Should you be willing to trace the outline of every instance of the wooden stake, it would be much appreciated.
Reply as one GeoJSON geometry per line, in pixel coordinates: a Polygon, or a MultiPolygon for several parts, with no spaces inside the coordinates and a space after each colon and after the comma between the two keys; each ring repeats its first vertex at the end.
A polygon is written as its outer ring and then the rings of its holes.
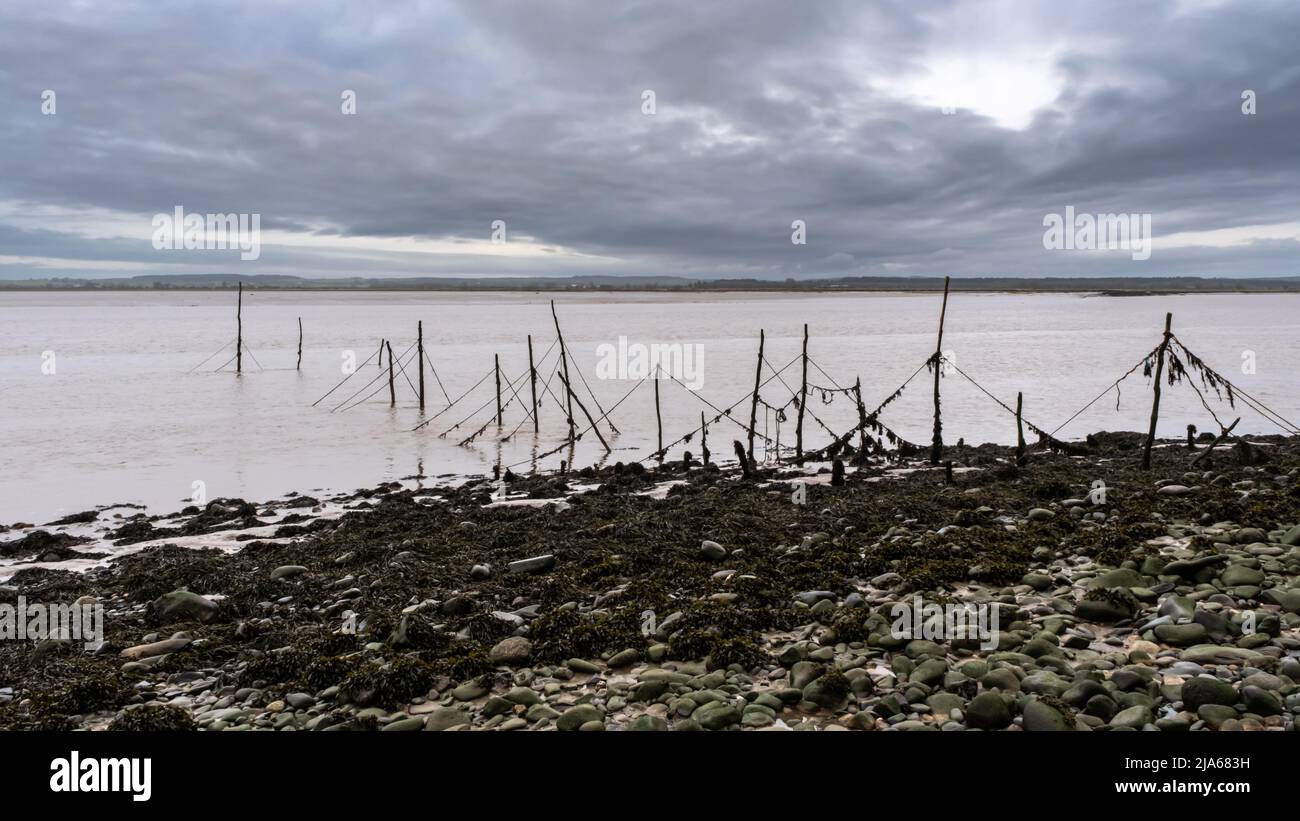
{"type": "Polygon", "coordinates": [[[425,407],[425,380],[423,367],[424,363],[424,348],[423,343],[422,320],[417,323],[417,353],[419,374],[418,383],[419,406],[422,411],[425,407]]]}
{"type": "Polygon", "coordinates": [[[237,352],[236,357],[237,373],[242,373],[242,351],[243,347],[242,342],[242,280],[238,285],[237,309],[237,352]]]}
{"type": "Polygon", "coordinates": [[[1022,410],[1023,394],[1019,391],[1017,395],[1016,412],[1017,438],[1016,461],[1018,465],[1023,463],[1026,447],[1023,429],[1022,410]]]}
{"type": "Polygon", "coordinates": [[[571,400],[577,403],[579,407],[591,426],[591,428],[596,434],[606,452],[613,452],[611,448],[601,433],[599,427],[595,421],[580,400],[575,394],[566,377],[562,375],[561,378],[567,392],[571,400]]]}
{"type": "Polygon", "coordinates": [[[532,410],[535,434],[539,432],[539,422],[538,418],[540,409],[537,401],[536,388],[536,371],[533,356],[533,348],[530,334],[527,338],[528,344],[528,349],[532,410]]]}
{"type": "Polygon", "coordinates": [[[808,325],[804,323],[803,334],[802,357],[802,374],[800,398],[798,410],[796,432],[796,461],[802,463],[803,457],[803,431],[808,381],[808,340],[809,336],[808,325]]]}
{"type": "Polygon", "coordinates": [[[702,465],[706,467],[709,463],[710,459],[710,452],[707,446],[707,425],[703,411],[701,411],[701,437],[702,465]]]}
{"type": "Polygon", "coordinates": [[[1222,430],[1221,434],[1211,443],[1207,449],[1203,451],[1191,462],[1191,466],[1194,467],[1210,454],[1215,448],[1225,440],[1240,421],[1239,416],[1232,424],[1222,430]]]}
{"type": "Polygon", "coordinates": [[[655,405],[657,428],[658,457],[661,462],[663,458],[662,423],[660,403],[659,370],[659,366],[656,364],[656,372],[654,381],[655,395],[655,405]]]}
{"type": "Polygon", "coordinates": [[[381,341],[379,345],[379,350],[378,365],[379,369],[383,370],[383,357],[385,344],[385,340],[381,338],[381,341]]]}
{"type": "Polygon", "coordinates": [[[498,426],[502,425],[501,379],[499,363],[499,355],[494,354],[494,365],[496,388],[496,406],[497,410],[496,414],[498,426]]]}
{"type": "Polygon", "coordinates": [[[393,355],[391,347],[391,343],[386,343],[388,354],[388,382],[390,390],[390,407],[395,407],[394,369],[393,355]]]}
{"type": "Polygon", "coordinates": [[[858,464],[864,464],[867,458],[866,445],[866,435],[867,421],[865,407],[862,398],[860,376],[855,381],[854,392],[859,422],[859,445],[857,461],[858,464]]]}
{"type": "Polygon", "coordinates": [[[746,454],[743,444],[738,440],[733,440],[733,447],[742,470],[742,477],[748,479],[751,475],[751,458],[746,454]]]}
{"type": "Polygon", "coordinates": [[[764,343],[764,331],[760,328],[760,343],[757,361],[755,383],[751,404],[751,414],[748,432],[748,446],[746,452],[748,460],[752,463],[754,462],[754,445],[757,409],[762,372],[764,343]]]}
{"type": "Polygon", "coordinates": [[[1167,313],[1163,337],[1162,341],[1158,349],[1157,360],[1153,390],[1153,405],[1150,418],[1148,438],[1144,446],[1141,464],[1142,470],[1150,470],[1151,452],[1155,440],[1161,394],[1161,384],[1163,372],[1165,355],[1171,335],[1172,313],[1167,313]]]}
{"type": "Polygon", "coordinates": [[[556,312],[554,301],[552,299],[551,308],[560,348],[560,354],[562,365],[563,379],[566,385],[566,403],[570,442],[575,441],[575,427],[572,410],[573,398],[573,390],[567,390],[569,376],[568,367],[568,361],[566,348],[558,321],[558,316],[556,312]]]}
{"type": "Polygon", "coordinates": [[[298,327],[299,333],[296,370],[301,370],[301,365],[303,342],[303,333],[301,317],[298,317],[298,327]]]}
{"type": "Polygon", "coordinates": [[[945,277],[943,300],[936,348],[933,396],[934,411],[933,434],[930,462],[933,466],[939,464],[943,446],[941,430],[940,391],[940,379],[942,363],[942,341],[950,281],[950,277],[945,277]]]}

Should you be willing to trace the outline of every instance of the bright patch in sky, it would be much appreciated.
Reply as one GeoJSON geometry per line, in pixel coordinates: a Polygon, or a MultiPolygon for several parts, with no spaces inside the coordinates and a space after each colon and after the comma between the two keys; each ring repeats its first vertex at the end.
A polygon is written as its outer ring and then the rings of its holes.
{"type": "Polygon", "coordinates": [[[1035,113],[1053,102],[1062,88],[1062,81],[1054,69],[1052,53],[1020,56],[958,56],[937,58],[928,62],[922,73],[903,80],[895,87],[895,91],[922,104],[939,108],[947,113],[964,110],[988,117],[1002,127],[1019,130],[1029,127],[1035,113]]]}

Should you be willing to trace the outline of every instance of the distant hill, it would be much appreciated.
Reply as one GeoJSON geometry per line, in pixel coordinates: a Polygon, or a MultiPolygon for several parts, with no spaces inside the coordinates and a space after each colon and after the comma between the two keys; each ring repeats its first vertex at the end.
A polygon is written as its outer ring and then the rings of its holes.
{"type": "MultiPolygon", "coordinates": [[[[499,291],[933,291],[942,287],[943,277],[844,277],[803,280],[711,279],[665,276],[482,277],[352,278],[328,279],[275,275],[200,274],[196,275],[151,275],[98,279],[0,280],[0,290],[208,290],[236,288],[241,281],[248,287],[263,290],[499,291]]],[[[1300,292],[1300,277],[1252,278],[1196,277],[1040,277],[958,277],[950,282],[953,291],[1020,292],[1096,292],[1113,295],[1214,292],[1300,292]]]]}

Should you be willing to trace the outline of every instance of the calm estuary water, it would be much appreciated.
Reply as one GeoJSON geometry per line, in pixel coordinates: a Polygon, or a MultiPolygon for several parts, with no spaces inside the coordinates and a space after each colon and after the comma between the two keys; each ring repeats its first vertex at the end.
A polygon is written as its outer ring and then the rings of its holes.
{"type": "MultiPolygon", "coordinates": [[[[526,335],[531,333],[539,361],[555,339],[547,294],[313,293],[244,292],[245,374],[213,371],[233,354],[233,346],[195,371],[196,365],[235,337],[234,292],[0,293],[0,522],[40,522],[108,503],[135,502],[161,513],[187,505],[196,480],[204,483],[207,497],[271,498],[290,491],[348,490],[406,476],[489,472],[496,462],[527,470],[533,456],[563,444],[566,422],[546,391],[536,438],[519,400],[507,407],[500,435],[494,423],[474,445],[456,444],[495,414],[492,377],[420,431],[413,428],[465,392],[492,370],[495,353],[508,380],[527,369],[526,335]],[[423,417],[403,376],[397,376],[397,406],[390,409],[386,379],[373,383],[373,397],[345,411],[331,408],[381,373],[373,359],[325,402],[312,404],[341,380],[350,351],[361,365],[387,336],[399,355],[413,343],[418,319],[442,386],[428,373],[428,405],[423,417]],[[302,369],[295,371],[298,317],[306,330],[302,369]]],[[[1174,332],[1203,359],[1286,416],[1299,417],[1300,295],[1205,295],[1113,298],[1088,295],[953,294],[944,343],[959,366],[1009,405],[1023,390],[1026,418],[1053,430],[1158,344],[1165,310],[1174,311],[1174,332]],[[1244,353],[1253,351],[1254,373],[1243,373],[1244,353]]],[[[635,382],[596,378],[601,344],[698,344],[703,366],[699,395],[661,381],[665,442],[699,425],[700,412],[733,405],[751,390],[759,328],[766,330],[767,359],[778,368],[798,356],[803,322],[811,324],[810,355],[827,373],[812,369],[810,383],[848,385],[860,376],[868,409],[879,403],[922,364],[934,349],[940,301],[938,295],[868,294],[572,294],[555,300],[570,351],[601,405],[609,410],[635,382]]],[[[965,379],[956,374],[943,379],[945,438],[950,442],[1014,442],[1014,420],[965,379]]],[[[1075,439],[1095,430],[1144,430],[1151,403],[1148,381],[1139,372],[1124,382],[1120,408],[1111,395],[1059,432],[1075,439]]],[[[644,383],[613,412],[612,460],[644,459],[655,445],[654,384],[644,383]]],[[[881,420],[912,441],[928,442],[931,398],[924,370],[881,420]]],[[[1165,391],[1160,434],[1179,437],[1189,422],[1209,431],[1214,425],[1189,387],[1165,391]]],[[[814,393],[808,409],[839,431],[856,421],[856,409],[841,397],[827,405],[814,393]]],[[[1243,417],[1238,432],[1279,432],[1249,409],[1222,405],[1221,418],[1243,417]]],[[[725,421],[710,429],[710,448],[724,457],[742,429],[725,421]]],[[[578,446],[575,463],[588,465],[601,457],[600,444],[589,434],[578,446]]],[[[763,389],[763,399],[780,406],[790,397],[779,381],[763,389]]],[[[830,437],[809,419],[809,446],[823,446],[830,437]]],[[[759,430],[776,436],[775,415],[760,413],[759,430]]],[[[780,428],[782,444],[794,443],[793,414],[780,428]]],[[[575,372],[572,380],[591,411],[598,412],[575,372]]],[[[797,364],[782,374],[791,388],[799,385],[797,364]]],[[[548,378],[558,357],[553,350],[539,371],[548,378]]],[[[562,453],[540,459],[540,468],[557,468],[562,453]]],[[[747,420],[748,402],[734,416],[747,420]]],[[[515,388],[527,397],[526,377],[515,388]]]]}

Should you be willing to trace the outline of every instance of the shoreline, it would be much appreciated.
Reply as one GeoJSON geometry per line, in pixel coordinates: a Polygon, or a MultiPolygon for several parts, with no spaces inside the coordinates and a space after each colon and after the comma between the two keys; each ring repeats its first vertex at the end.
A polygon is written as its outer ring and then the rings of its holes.
{"type": "MultiPolygon", "coordinates": [[[[1035,454],[1023,469],[1013,466],[1011,447],[949,447],[954,477],[917,461],[849,466],[839,486],[826,465],[765,471],[747,480],[734,468],[612,466],[560,475],[506,476],[509,499],[495,499],[492,479],[464,477],[415,490],[402,481],[320,499],[293,494],[264,503],[217,499],[200,508],[150,516],[112,507],[115,517],[22,529],[32,556],[60,560],[21,568],[0,585],[0,601],[94,602],[104,607],[105,644],[91,652],[66,641],[0,642],[0,728],[410,729],[1019,729],[1294,729],[1300,709],[1300,438],[1254,437],[1250,448],[1218,450],[1194,472],[1184,444],[1162,441],[1149,474],[1136,470],[1135,434],[1098,434],[1088,455],[1035,454]],[[994,650],[964,637],[897,635],[887,614],[919,594],[925,602],[1006,607],[994,650]],[[792,480],[807,481],[807,505],[791,502],[792,480]],[[1101,504],[1088,495],[1099,478],[1108,488],[1101,504]]],[[[16,533],[0,531],[0,549],[13,559],[16,533]]]]}

